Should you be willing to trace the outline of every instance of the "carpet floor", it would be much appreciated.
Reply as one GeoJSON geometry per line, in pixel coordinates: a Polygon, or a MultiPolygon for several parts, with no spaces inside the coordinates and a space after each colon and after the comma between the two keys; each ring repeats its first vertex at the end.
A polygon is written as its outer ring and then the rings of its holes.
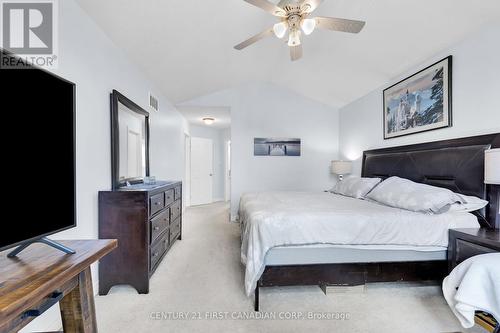
{"type": "Polygon", "coordinates": [[[451,332],[480,332],[479,329],[463,330],[445,302],[439,286],[391,284],[369,284],[364,292],[341,293],[325,295],[319,287],[261,288],[261,312],[257,314],[253,311],[253,298],[246,297],[243,286],[244,268],[240,262],[240,246],[239,225],[229,222],[229,206],[223,202],[210,205],[188,208],[183,219],[183,239],[175,243],[151,279],[150,294],[140,296],[133,288],[126,286],[114,286],[108,295],[96,297],[97,320],[100,332],[108,333],[119,332],[149,333],[158,332],[386,332],[426,333],[451,332]]]}

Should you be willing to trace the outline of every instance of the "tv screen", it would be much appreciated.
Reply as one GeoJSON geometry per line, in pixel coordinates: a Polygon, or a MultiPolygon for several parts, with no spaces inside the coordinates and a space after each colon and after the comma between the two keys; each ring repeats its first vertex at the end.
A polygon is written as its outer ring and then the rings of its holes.
{"type": "MultiPolygon", "coordinates": [[[[0,102],[3,119],[3,129],[2,158],[5,172],[3,185],[4,209],[10,211],[3,219],[0,235],[0,251],[13,246],[76,226],[75,187],[75,85],[68,81],[44,70],[32,67],[6,68],[0,64],[0,102]]],[[[12,57],[3,51],[1,57],[12,57]]]]}

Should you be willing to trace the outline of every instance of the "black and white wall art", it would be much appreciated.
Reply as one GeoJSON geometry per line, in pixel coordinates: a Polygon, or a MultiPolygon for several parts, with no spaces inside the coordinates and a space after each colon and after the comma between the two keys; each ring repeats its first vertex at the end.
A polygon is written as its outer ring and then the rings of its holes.
{"type": "Polygon", "coordinates": [[[386,139],[446,127],[450,127],[452,123],[451,102],[452,57],[450,56],[397,83],[383,91],[384,117],[384,139],[386,139]]]}
{"type": "Polygon", "coordinates": [[[254,156],[301,156],[301,138],[254,138],[254,156]]]}

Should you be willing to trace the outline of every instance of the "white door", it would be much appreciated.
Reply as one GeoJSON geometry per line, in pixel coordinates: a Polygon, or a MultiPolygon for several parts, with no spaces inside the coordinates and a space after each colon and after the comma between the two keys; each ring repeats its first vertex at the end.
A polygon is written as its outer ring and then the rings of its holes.
{"type": "Polygon", "coordinates": [[[226,143],[225,141],[225,200],[226,202],[230,200],[231,179],[231,141],[227,141],[226,143]]]}
{"type": "Polygon", "coordinates": [[[199,205],[212,203],[213,185],[213,141],[209,139],[193,137],[191,139],[191,196],[190,205],[199,205]]]}
{"type": "Polygon", "coordinates": [[[190,200],[191,196],[190,192],[191,190],[191,138],[189,135],[185,134],[185,181],[183,185],[183,205],[186,207],[190,206],[191,204],[190,200]]]}

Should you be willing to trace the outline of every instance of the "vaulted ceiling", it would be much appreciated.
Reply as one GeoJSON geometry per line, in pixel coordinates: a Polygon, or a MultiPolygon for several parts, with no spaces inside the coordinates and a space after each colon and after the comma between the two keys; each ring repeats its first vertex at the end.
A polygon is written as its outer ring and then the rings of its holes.
{"type": "Polygon", "coordinates": [[[398,75],[484,26],[500,20],[500,0],[324,0],[314,14],[320,16],[329,16],[362,20],[368,23],[359,35],[317,30],[303,39],[304,58],[291,63],[286,43],[272,36],[242,51],[233,50],[234,45],[276,23],[275,17],[241,0],[76,0],[80,5],[102,28],[107,34],[163,91],[174,104],[202,95],[248,82],[263,81],[284,86],[305,96],[333,106],[339,107],[386,83],[398,75]]]}

